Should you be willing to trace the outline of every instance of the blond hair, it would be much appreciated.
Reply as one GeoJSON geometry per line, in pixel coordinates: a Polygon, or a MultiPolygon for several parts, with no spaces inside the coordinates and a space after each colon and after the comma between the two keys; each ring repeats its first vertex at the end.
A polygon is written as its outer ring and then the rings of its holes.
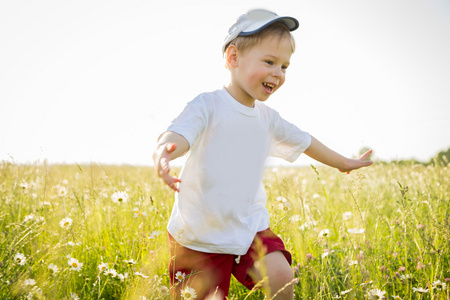
{"type": "Polygon", "coordinates": [[[234,39],[228,43],[224,49],[224,55],[230,45],[234,45],[239,51],[244,52],[249,49],[258,44],[260,41],[269,36],[275,36],[281,39],[285,37],[289,37],[291,44],[292,54],[295,50],[295,41],[288,27],[280,22],[275,22],[264,28],[252,35],[246,36],[239,36],[234,39]]]}

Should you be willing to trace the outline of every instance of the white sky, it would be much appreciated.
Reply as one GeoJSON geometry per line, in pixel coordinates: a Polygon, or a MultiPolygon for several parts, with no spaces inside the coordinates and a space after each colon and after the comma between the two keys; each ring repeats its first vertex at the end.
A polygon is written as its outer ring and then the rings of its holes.
{"type": "MultiPolygon", "coordinates": [[[[222,42],[228,29],[239,15],[253,8],[267,8],[281,15],[295,16],[300,22],[300,28],[293,33],[297,43],[297,49],[292,58],[285,85],[266,102],[283,116],[343,155],[353,156],[364,146],[373,147],[376,157],[384,160],[414,158],[426,161],[439,151],[450,148],[450,2],[446,0],[341,0],[306,1],[180,0],[165,1],[109,0],[44,0],[38,1],[0,0],[0,159],[21,162],[41,161],[75,163],[95,162],[149,165],[156,140],[186,103],[202,92],[220,88],[229,81],[221,55],[222,42]]],[[[308,163],[304,157],[298,160],[299,164],[308,163]]]]}

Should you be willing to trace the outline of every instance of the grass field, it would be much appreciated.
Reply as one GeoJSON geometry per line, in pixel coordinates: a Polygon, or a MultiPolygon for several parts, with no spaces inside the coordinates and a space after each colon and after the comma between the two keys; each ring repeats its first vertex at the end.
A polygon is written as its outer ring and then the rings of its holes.
{"type": "MultiPolygon", "coordinates": [[[[449,299],[450,272],[450,173],[447,167],[437,166],[380,164],[346,175],[325,166],[316,167],[266,169],[264,176],[273,231],[281,236],[294,257],[295,289],[297,299],[449,299]]],[[[156,178],[151,168],[126,166],[76,165],[21,165],[0,161],[0,299],[170,299],[167,264],[169,259],[166,228],[173,201],[173,193],[156,178]]],[[[233,280],[231,286],[230,299],[264,299],[262,291],[247,291],[233,280]]]]}

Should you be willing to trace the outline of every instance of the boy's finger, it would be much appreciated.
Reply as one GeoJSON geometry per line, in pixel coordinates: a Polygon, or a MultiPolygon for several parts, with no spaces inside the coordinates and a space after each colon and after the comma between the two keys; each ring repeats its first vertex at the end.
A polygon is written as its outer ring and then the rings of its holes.
{"type": "Polygon", "coordinates": [[[175,143],[168,143],[166,146],[166,150],[170,153],[174,152],[176,150],[177,146],[175,143]]]}

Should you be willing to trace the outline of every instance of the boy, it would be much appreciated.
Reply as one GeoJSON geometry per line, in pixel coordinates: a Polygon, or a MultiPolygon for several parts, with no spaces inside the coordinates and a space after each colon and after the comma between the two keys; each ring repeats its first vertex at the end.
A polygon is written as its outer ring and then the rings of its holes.
{"type": "Polygon", "coordinates": [[[178,299],[187,295],[201,299],[213,295],[227,297],[231,274],[249,289],[253,288],[256,282],[262,280],[266,293],[279,299],[293,299],[293,273],[291,267],[291,257],[280,238],[270,230],[265,191],[261,179],[266,157],[273,156],[292,162],[303,152],[318,161],[347,173],[352,170],[372,165],[365,159],[370,155],[370,151],[356,159],[346,158],[329,149],[313,137],[280,117],[278,113],[262,103],[283,85],[287,69],[295,46],[291,32],[299,27],[298,21],[291,17],[280,17],[272,12],[264,10],[253,10],[241,16],[231,28],[222,48],[231,77],[230,83],[221,90],[201,94],[188,104],[184,110],[160,137],[153,156],[157,173],[169,187],[176,191],[175,202],[168,226],[171,260],[169,265],[173,295],[178,299]],[[169,174],[169,161],[183,155],[189,151],[189,155],[178,179],[169,174]]]}

